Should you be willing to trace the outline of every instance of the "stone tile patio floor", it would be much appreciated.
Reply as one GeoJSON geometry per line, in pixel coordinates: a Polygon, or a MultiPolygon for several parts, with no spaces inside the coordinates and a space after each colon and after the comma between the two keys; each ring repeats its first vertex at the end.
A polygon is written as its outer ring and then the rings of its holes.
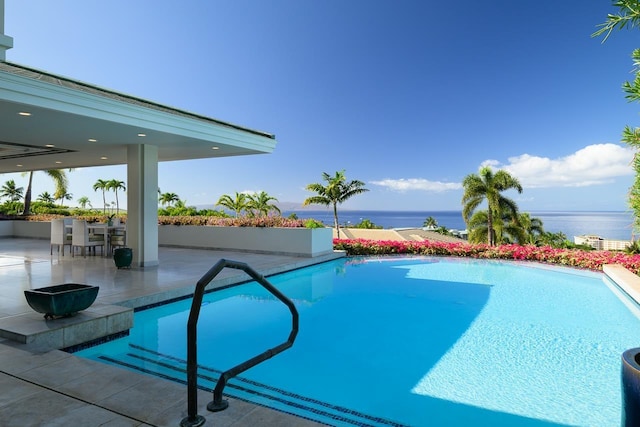
{"type": "MultiPolygon", "coordinates": [[[[0,425],[5,426],[178,426],[187,413],[187,399],[186,386],[77,357],[39,342],[26,344],[0,337],[0,425]]],[[[33,311],[25,301],[23,290],[65,283],[84,283],[101,286],[98,297],[92,308],[98,309],[114,305],[134,308],[191,294],[198,279],[221,258],[245,262],[262,275],[267,276],[343,256],[337,253],[315,258],[304,258],[281,255],[160,247],[159,252],[159,266],[150,268],[117,269],[112,259],[103,256],[71,257],[67,250],[64,256],[55,251],[51,256],[48,240],[0,238],[0,324],[16,320],[39,327],[45,322],[42,315],[33,311]]],[[[206,405],[212,398],[211,393],[200,391],[198,397],[198,414],[206,418],[206,426],[317,426],[321,424],[231,398],[229,409],[216,413],[208,412],[206,405]]],[[[250,278],[242,271],[226,269],[208,287],[217,287],[245,281],[250,278]]]]}

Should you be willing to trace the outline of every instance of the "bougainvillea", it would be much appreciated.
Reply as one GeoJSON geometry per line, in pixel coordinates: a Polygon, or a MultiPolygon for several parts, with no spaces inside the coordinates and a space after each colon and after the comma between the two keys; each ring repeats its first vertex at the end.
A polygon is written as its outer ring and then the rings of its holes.
{"type": "Polygon", "coordinates": [[[160,225],[198,225],[221,226],[250,227],[277,227],[298,228],[305,227],[304,221],[299,219],[291,219],[280,216],[245,217],[231,218],[209,216],[161,216],[158,219],[160,225]]]}
{"type": "MultiPolygon", "coordinates": [[[[250,227],[273,227],[302,228],[306,227],[305,220],[286,218],[278,215],[254,217],[223,217],[196,215],[194,216],[181,215],[183,216],[158,216],[158,225],[196,225],[250,227]]],[[[54,218],[60,217],[60,215],[39,214],[26,217],[4,217],[0,219],[9,219],[35,221],[50,221],[54,218]]],[[[96,214],[94,215],[83,215],[82,218],[90,222],[98,222],[105,221],[106,215],[96,214]]],[[[120,215],[120,220],[126,223],[126,215],[120,215]]]]}
{"type": "Polygon", "coordinates": [[[608,251],[588,251],[572,249],[560,249],[547,246],[519,245],[514,244],[497,246],[489,246],[484,244],[455,243],[435,241],[385,241],[358,239],[334,239],[334,249],[346,251],[348,255],[373,255],[396,254],[431,255],[439,255],[478,258],[485,259],[497,259],[540,262],[601,271],[604,264],[620,264],[636,274],[640,274],[640,255],[628,255],[622,252],[608,251]]]}

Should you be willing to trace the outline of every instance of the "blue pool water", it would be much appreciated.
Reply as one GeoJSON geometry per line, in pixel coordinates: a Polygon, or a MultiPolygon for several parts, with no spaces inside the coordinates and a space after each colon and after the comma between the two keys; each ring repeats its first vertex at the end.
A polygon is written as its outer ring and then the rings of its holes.
{"type": "MultiPolygon", "coordinates": [[[[412,426],[618,426],[620,422],[620,357],[624,350],[640,345],[640,324],[636,307],[619,295],[600,273],[530,264],[422,257],[404,258],[343,259],[271,277],[269,281],[294,300],[300,314],[300,331],[294,347],[230,380],[224,393],[333,425],[412,426]]],[[[290,327],[290,315],[285,306],[253,283],[206,294],[201,312],[198,333],[199,386],[213,388],[220,372],[286,340],[290,327]]],[[[136,313],[130,336],[78,352],[77,355],[185,381],[186,323],[192,300],[185,300],[136,313]]]]}

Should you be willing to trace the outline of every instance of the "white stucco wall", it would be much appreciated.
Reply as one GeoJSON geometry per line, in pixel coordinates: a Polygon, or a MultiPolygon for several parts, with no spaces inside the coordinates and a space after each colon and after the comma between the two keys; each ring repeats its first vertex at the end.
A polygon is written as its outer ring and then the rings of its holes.
{"type": "Polygon", "coordinates": [[[13,235],[13,221],[0,221],[0,237],[9,237],[13,235]]]}
{"type": "Polygon", "coordinates": [[[0,221],[0,237],[19,237],[43,239],[50,240],[51,226],[50,222],[23,221],[21,220],[13,221],[15,220],[7,220],[3,221],[0,221]]]}
{"type": "MultiPolygon", "coordinates": [[[[51,233],[51,222],[22,221],[18,220],[19,221],[11,221],[13,224],[13,236],[19,237],[34,238],[45,239],[49,240],[51,233]]],[[[4,222],[10,222],[8,221],[1,221],[4,222]]]]}
{"type": "Polygon", "coordinates": [[[284,254],[307,257],[322,255],[333,251],[332,229],[328,228],[309,229],[303,228],[249,227],[186,226],[177,226],[165,225],[159,227],[159,233],[158,240],[160,245],[216,249],[223,249],[284,254]]]}
{"type": "MultiPolygon", "coordinates": [[[[179,226],[163,225],[158,227],[158,245],[192,248],[221,249],[283,254],[304,257],[314,257],[333,252],[333,243],[332,228],[309,229],[305,228],[241,227],[191,226],[185,225],[179,226]]],[[[0,237],[20,237],[46,239],[50,239],[50,222],[22,221],[0,221],[0,237]]]]}

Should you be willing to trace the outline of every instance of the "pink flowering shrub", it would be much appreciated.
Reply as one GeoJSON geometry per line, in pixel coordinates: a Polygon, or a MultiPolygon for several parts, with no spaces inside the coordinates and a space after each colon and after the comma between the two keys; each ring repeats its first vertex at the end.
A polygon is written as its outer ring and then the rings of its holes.
{"type": "MultiPolygon", "coordinates": [[[[310,220],[292,219],[276,215],[263,217],[241,217],[237,218],[231,217],[207,216],[203,215],[174,215],[172,216],[158,216],[158,225],[177,225],[218,226],[255,227],[272,227],[303,228],[307,227],[306,222],[310,220]]],[[[32,221],[51,221],[52,219],[61,217],[60,215],[42,214],[34,214],[27,217],[6,217],[1,219],[16,219],[32,221]]],[[[105,215],[97,213],[97,214],[78,216],[80,218],[85,219],[90,222],[103,222],[106,220],[105,215]]],[[[119,215],[121,222],[126,222],[126,215],[119,215]]]]}
{"type": "Polygon", "coordinates": [[[489,246],[484,244],[455,243],[435,241],[385,241],[358,239],[334,239],[333,244],[335,250],[345,250],[348,255],[375,255],[398,254],[429,255],[439,255],[465,257],[484,259],[497,259],[541,262],[600,271],[604,264],[619,264],[636,274],[640,274],[640,255],[628,255],[622,252],[606,251],[588,251],[572,249],[559,249],[547,246],[539,247],[531,245],[518,245],[514,244],[497,246],[489,246]]]}
{"type": "Polygon", "coordinates": [[[236,218],[230,217],[206,216],[159,216],[158,221],[160,225],[197,225],[220,226],[253,227],[287,227],[300,228],[305,227],[304,221],[297,219],[291,219],[280,216],[252,217],[240,217],[236,218]]]}

